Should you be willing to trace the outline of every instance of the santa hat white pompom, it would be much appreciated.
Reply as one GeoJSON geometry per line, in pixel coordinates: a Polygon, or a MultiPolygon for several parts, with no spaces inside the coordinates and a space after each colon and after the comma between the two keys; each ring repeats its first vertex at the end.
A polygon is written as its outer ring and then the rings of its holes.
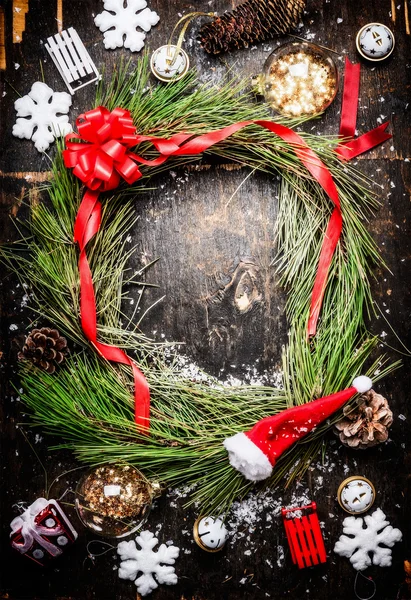
{"type": "Polygon", "coordinates": [[[253,481],[260,481],[265,479],[271,475],[273,468],[268,457],[253,441],[242,432],[241,432],[224,440],[224,446],[228,452],[230,465],[242,473],[246,479],[253,481]]]}
{"type": "Polygon", "coordinates": [[[362,394],[368,391],[372,388],[372,381],[369,377],[365,376],[359,376],[353,380],[352,385],[357,391],[358,393],[362,394]]]}

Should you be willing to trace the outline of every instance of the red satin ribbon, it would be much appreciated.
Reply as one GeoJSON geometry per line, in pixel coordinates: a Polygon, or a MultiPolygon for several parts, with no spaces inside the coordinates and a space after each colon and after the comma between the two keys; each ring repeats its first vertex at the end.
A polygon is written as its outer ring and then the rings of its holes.
{"type": "MultiPolygon", "coordinates": [[[[360,81],[360,64],[353,65],[346,57],[345,66],[345,75],[340,127],[340,135],[345,140],[337,145],[336,152],[341,159],[348,161],[387,140],[393,136],[385,132],[389,122],[385,123],[378,127],[354,139],[357,117],[357,111],[360,81]]],[[[335,207],[330,218],[325,235],[322,247],[312,295],[307,331],[309,337],[314,336],[316,332],[317,324],[327,284],[328,274],[334,252],[342,232],[342,216],[339,202],[334,202],[335,207]]]]}
{"type": "MultiPolygon", "coordinates": [[[[323,243],[312,295],[308,325],[308,335],[315,335],[317,323],[326,286],[331,261],[342,230],[342,216],[338,193],[330,172],[319,158],[296,132],[280,124],[264,120],[238,122],[219,130],[195,137],[190,134],[178,134],[166,139],[136,134],[130,113],[126,109],[116,108],[110,113],[105,107],[99,107],[79,116],[76,122],[78,133],[66,136],[66,149],[63,153],[65,165],[84,183],[87,189],[79,208],[74,229],[74,239],[79,244],[80,254],[79,258],[81,322],[85,335],[103,357],[110,361],[128,365],[132,368],[135,387],[135,422],[143,432],[148,432],[150,396],[147,382],[143,374],[123,350],[97,341],[97,315],[93,281],[86,253],[86,245],[99,230],[101,223],[101,203],[99,199],[100,192],[115,189],[123,179],[130,185],[143,176],[138,165],[156,166],[162,164],[171,156],[184,156],[197,155],[251,124],[259,125],[275,134],[288,143],[299,159],[328,195],[335,207],[330,219],[323,243]],[[160,154],[154,160],[148,160],[130,151],[142,142],[151,142],[160,154]]],[[[355,133],[356,108],[358,99],[359,69],[346,60],[346,77],[340,134],[351,138],[355,133]]],[[[352,141],[347,139],[338,146],[337,151],[342,158],[349,159],[391,137],[383,132],[387,124],[380,127],[352,141]]]]}
{"type": "Polygon", "coordinates": [[[392,137],[386,130],[389,124],[388,121],[376,128],[354,139],[356,126],[358,101],[360,82],[360,64],[353,65],[346,56],[345,65],[345,75],[341,119],[339,135],[346,140],[341,142],[336,149],[337,154],[343,159],[350,160],[376,146],[392,137]]]}

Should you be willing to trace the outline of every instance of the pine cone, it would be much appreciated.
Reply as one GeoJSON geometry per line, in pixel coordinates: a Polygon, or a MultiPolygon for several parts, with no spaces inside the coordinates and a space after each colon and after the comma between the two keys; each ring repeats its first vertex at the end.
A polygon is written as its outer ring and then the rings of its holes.
{"type": "Polygon", "coordinates": [[[68,350],[67,345],[67,340],[61,336],[58,330],[45,327],[40,329],[33,329],[27,337],[22,350],[19,354],[17,358],[29,360],[42,369],[51,374],[54,373],[57,365],[62,363],[68,350]]]}
{"type": "Polygon", "coordinates": [[[386,441],[388,437],[388,429],[391,425],[393,421],[393,415],[385,398],[371,389],[360,397],[357,407],[352,410],[352,406],[346,406],[343,411],[344,416],[335,426],[341,442],[345,445],[358,449],[364,449],[386,441]]]}
{"type": "Polygon", "coordinates": [[[295,28],[300,21],[306,4],[306,0],[248,0],[230,13],[226,13],[201,27],[199,34],[201,45],[207,53],[215,55],[227,51],[247,47],[252,44],[270,39],[276,35],[287,33],[295,28]]]}

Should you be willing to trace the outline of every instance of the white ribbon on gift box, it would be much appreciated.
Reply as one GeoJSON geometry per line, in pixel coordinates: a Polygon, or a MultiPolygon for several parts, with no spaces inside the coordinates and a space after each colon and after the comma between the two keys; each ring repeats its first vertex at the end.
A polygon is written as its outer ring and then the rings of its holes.
{"type": "Polygon", "coordinates": [[[36,523],[35,519],[39,513],[51,504],[56,504],[54,500],[48,500],[44,498],[38,498],[20,515],[13,519],[11,523],[11,536],[20,531],[23,538],[23,544],[18,544],[13,540],[11,545],[23,555],[32,547],[34,540],[52,556],[56,557],[62,554],[62,550],[57,546],[43,538],[42,535],[55,536],[66,533],[64,529],[58,524],[51,528],[42,526],[36,523]]]}

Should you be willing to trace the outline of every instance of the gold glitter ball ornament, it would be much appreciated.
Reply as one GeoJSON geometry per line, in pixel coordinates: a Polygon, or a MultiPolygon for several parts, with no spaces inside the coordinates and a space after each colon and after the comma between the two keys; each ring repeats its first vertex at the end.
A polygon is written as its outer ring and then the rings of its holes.
{"type": "Polygon", "coordinates": [[[334,62],[327,52],[314,44],[305,42],[299,43],[294,42],[281,45],[266,60],[262,73],[258,78],[258,86],[267,103],[278,112],[289,117],[314,116],[322,112],[331,104],[335,97],[338,89],[338,71],[334,62]]]}
{"type": "Polygon", "coordinates": [[[86,472],[77,485],[75,503],[78,515],[83,524],[94,532],[103,536],[119,538],[131,534],[144,524],[147,519],[151,509],[153,498],[159,495],[156,485],[150,482],[133,466],[125,464],[109,464],[96,467],[86,472]]]}

